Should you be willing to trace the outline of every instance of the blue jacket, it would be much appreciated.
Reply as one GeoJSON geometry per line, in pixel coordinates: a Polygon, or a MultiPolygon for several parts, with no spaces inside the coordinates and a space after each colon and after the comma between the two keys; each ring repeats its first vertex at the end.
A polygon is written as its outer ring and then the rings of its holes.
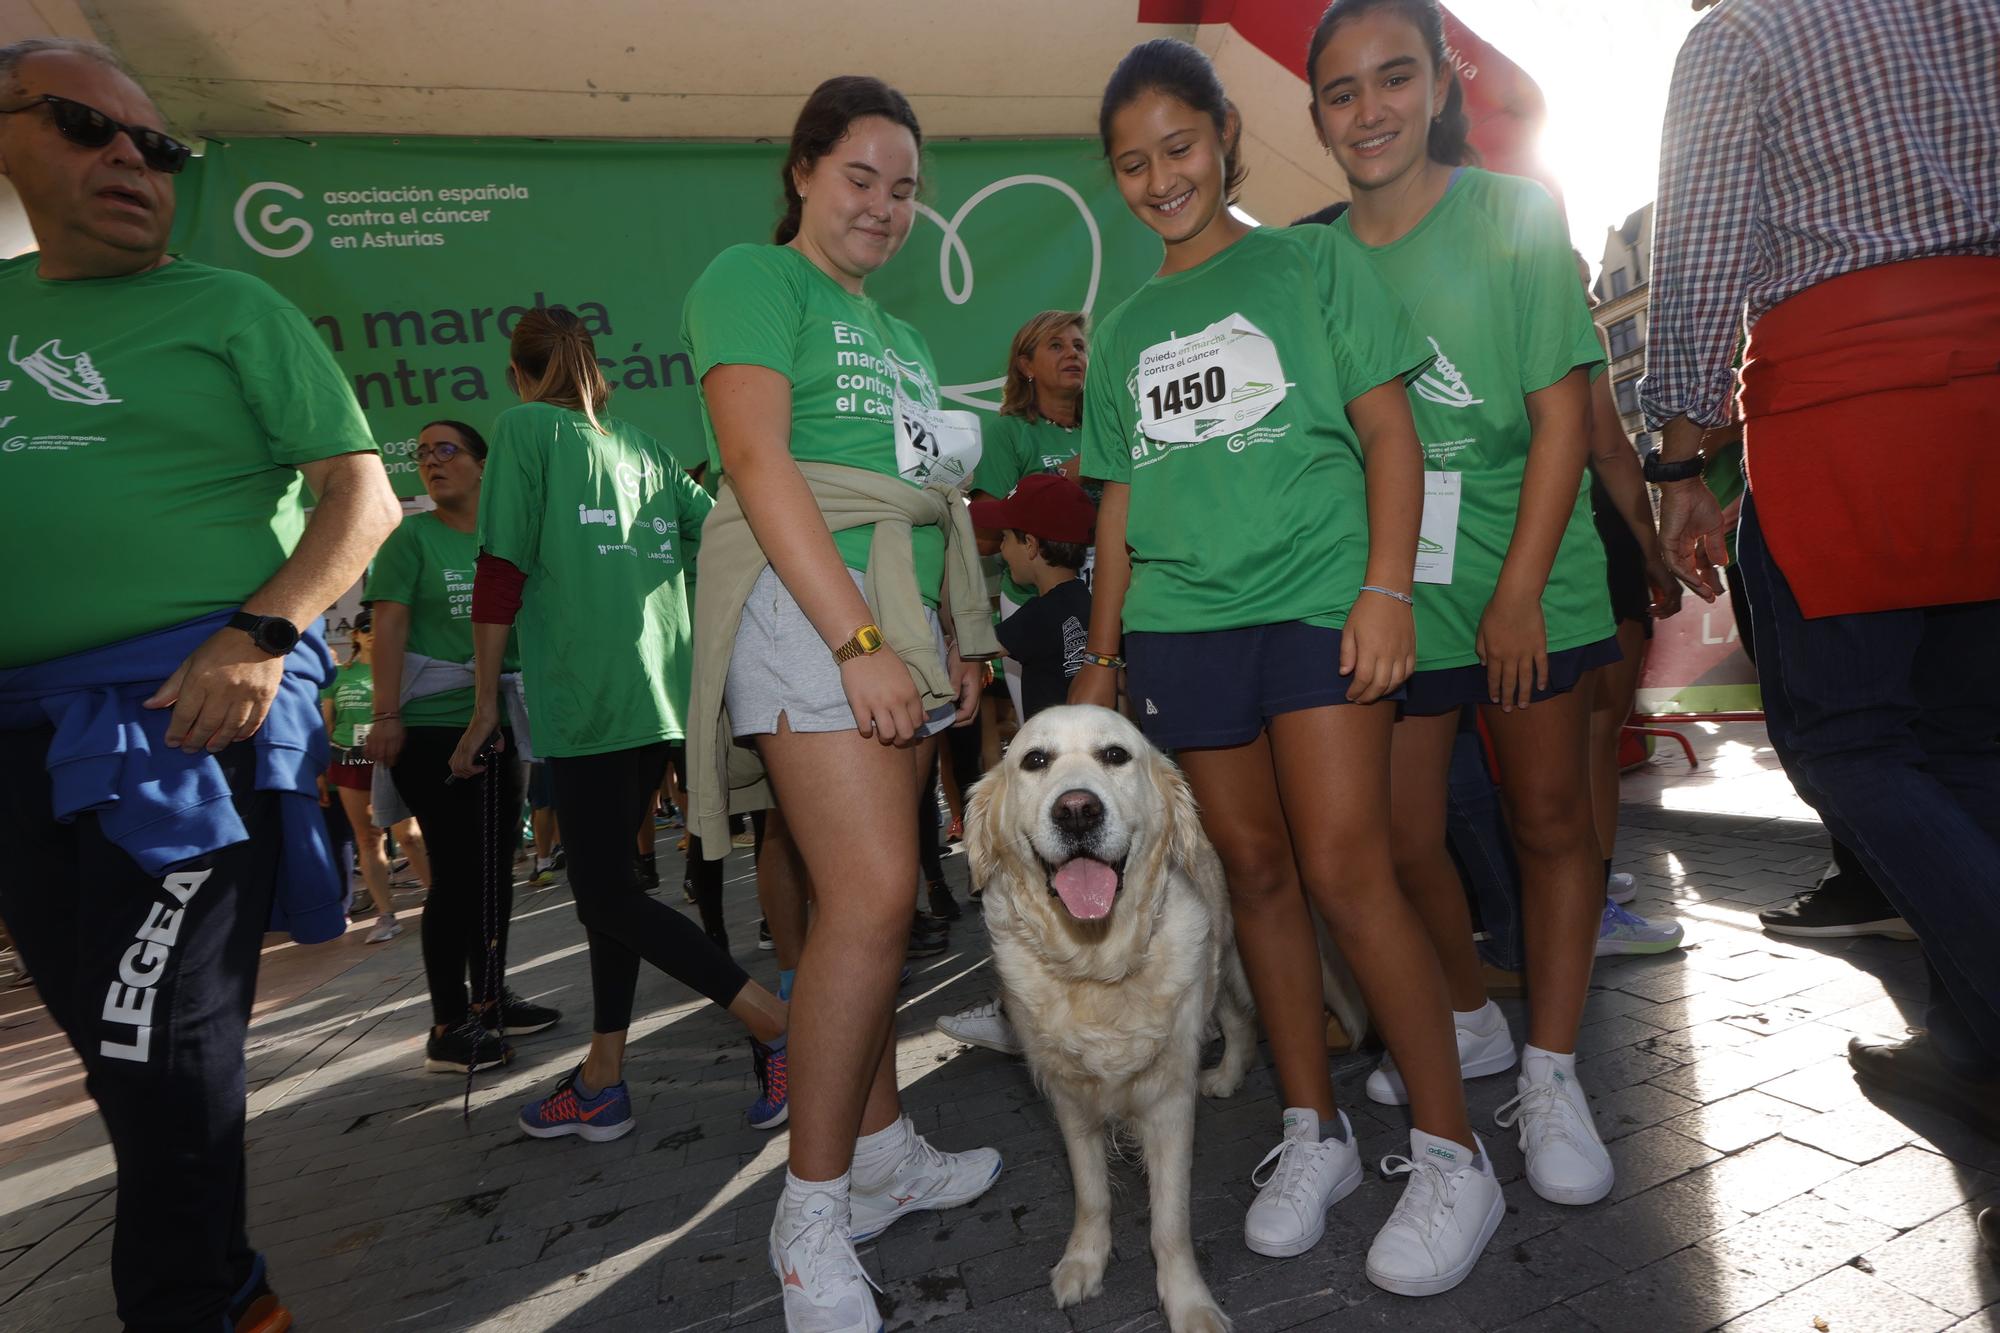
{"type": "MultiPolygon", "coordinates": [[[[0,670],[0,729],[23,730],[53,724],[56,731],[47,755],[56,818],[68,822],[85,811],[96,814],[104,835],[153,877],[249,838],[220,765],[211,754],[189,755],[164,743],[171,709],[147,710],[142,703],[231,613],[220,613],[41,664],[0,670]]],[[[315,624],[286,659],[280,688],[263,725],[249,743],[256,751],[256,790],[279,792],[282,838],[271,924],[304,944],[334,938],[346,930],[344,878],[335,868],[318,803],[316,780],[329,761],[329,744],[318,702],[319,689],[334,675],[334,662],[315,624]]]]}

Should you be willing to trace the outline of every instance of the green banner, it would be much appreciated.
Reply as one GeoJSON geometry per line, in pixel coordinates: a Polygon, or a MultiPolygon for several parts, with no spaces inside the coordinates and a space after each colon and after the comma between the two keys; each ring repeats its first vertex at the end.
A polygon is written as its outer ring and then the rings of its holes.
{"type": "MultiPolygon", "coordinates": [[[[687,463],[702,456],[696,392],[679,333],[685,291],[716,252],[735,242],[767,240],[779,210],[781,146],[526,140],[325,138],[212,141],[182,179],[175,249],[193,259],[258,274],[296,303],[321,332],[352,381],[401,494],[421,493],[411,453],[422,424],[444,416],[484,427],[513,400],[506,387],[507,340],[515,319],[534,305],[567,305],[589,326],[613,394],[612,410],[655,434],[687,463]]],[[[1150,275],[1159,245],[1127,212],[1091,140],[941,142],[927,147],[919,218],[904,250],[868,283],[870,294],[923,331],[935,352],[944,393],[961,405],[995,408],[1010,337],[1026,318],[1047,307],[1106,311],[1150,275]]]]}

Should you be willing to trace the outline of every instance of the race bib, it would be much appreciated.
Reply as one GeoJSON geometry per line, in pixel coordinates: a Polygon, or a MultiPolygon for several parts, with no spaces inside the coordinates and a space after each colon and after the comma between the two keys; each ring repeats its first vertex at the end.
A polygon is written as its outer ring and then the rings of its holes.
{"type": "Polygon", "coordinates": [[[895,373],[895,440],[899,476],[918,484],[948,489],[963,486],[972,475],[981,455],[981,430],[978,416],[970,411],[948,410],[938,407],[928,374],[921,366],[901,361],[893,352],[886,357],[895,373]]]}
{"type": "Polygon", "coordinates": [[[1153,345],[1140,355],[1137,394],[1141,433],[1162,443],[1192,443],[1249,428],[1268,414],[1285,399],[1287,386],[1274,342],[1238,313],[1222,319],[1199,332],[1153,345]]]}
{"type": "Polygon", "coordinates": [[[364,745],[372,728],[372,723],[356,723],[352,725],[352,748],[358,748],[364,745]]]}
{"type": "Polygon", "coordinates": [[[1424,499],[1415,569],[1415,582],[1446,585],[1452,582],[1460,506],[1462,474],[1456,472],[1426,471],[1424,475],[1424,499]]]}

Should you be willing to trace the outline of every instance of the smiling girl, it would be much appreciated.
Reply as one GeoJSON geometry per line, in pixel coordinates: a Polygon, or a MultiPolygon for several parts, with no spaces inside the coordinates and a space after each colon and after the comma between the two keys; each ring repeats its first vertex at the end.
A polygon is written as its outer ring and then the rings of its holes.
{"type": "MultiPolygon", "coordinates": [[[[1497,755],[1503,796],[1521,871],[1532,1020],[1516,1097],[1497,1118],[1504,1127],[1518,1122],[1530,1186],[1553,1203],[1590,1204],[1609,1193],[1614,1173],[1575,1075],[1575,1040],[1591,973],[1604,889],[1588,784],[1589,696],[1576,682],[1620,656],[1584,476],[1589,375],[1605,359],[1577,281],[1560,209],[1538,183],[1466,167],[1465,118],[1446,60],[1441,15],[1433,0],[1334,0],[1313,32],[1307,64],[1316,132],[1350,178],[1353,205],[1329,230],[1407,304],[1433,355],[1408,395],[1427,461],[1425,539],[1416,588],[1418,657],[1392,747],[1396,869],[1409,900],[1424,917],[1449,984],[1462,1068],[1467,1077],[1511,1069],[1516,1059],[1505,1019],[1485,995],[1464,894],[1444,842],[1447,771],[1462,706],[1479,704],[1497,755]]],[[[1372,1099],[1401,1103],[1409,1073],[1397,1053],[1368,1082],[1372,1099]]]]}
{"type": "Polygon", "coordinates": [[[1410,590],[1422,499],[1421,459],[1401,376],[1429,360],[1405,313],[1359,258],[1322,228],[1254,229],[1229,209],[1241,178],[1239,121],[1206,57],[1189,44],[1165,38],[1137,46],[1114,71],[1100,106],[1100,136],[1125,203],[1164,242],[1159,274],[1099,324],[1086,385],[1083,474],[1103,479],[1090,648],[1071,701],[1111,704],[1122,629],[1133,705],[1149,738],[1176,752],[1225,869],[1240,950],[1270,1042],[1284,1104],[1282,1137],[1252,1178],[1262,1188],[1245,1217],[1245,1243],[1259,1254],[1302,1255],[1322,1238],[1327,1210],[1362,1182],[1354,1131],[1335,1105],[1324,1040],[1321,975],[1308,894],[1351,962],[1387,1042],[1409,1074],[1414,1122],[1405,1193],[1368,1252],[1368,1278],[1389,1290],[1419,1296],[1450,1289],[1469,1273],[1503,1213],[1499,1187],[1466,1118],[1438,962],[1419,919],[1397,887],[1389,844],[1389,743],[1396,702],[1416,649],[1410,590]]]}
{"type": "Polygon", "coordinates": [[[711,462],[725,478],[704,538],[697,624],[696,727],[690,736],[690,823],[706,844],[726,850],[718,754],[731,739],[756,748],[815,891],[815,914],[798,967],[790,1043],[790,1164],[768,1241],[792,1333],[869,1333],[883,1326],[854,1247],[909,1214],[967,1204],[990,1187],[1002,1164],[992,1148],[945,1154],[930,1145],[901,1111],[892,1007],[916,898],[918,791],[931,766],[937,731],[972,714],[985,672],[946,638],[947,582],[981,603],[955,623],[991,652],[973,537],[960,492],[979,451],[938,403],[934,363],[923,335],[869,299],[863,285],[906,241],[915,218],[921,130],[904,95],[873,78],[843,75],[817,87],[798,117],[781,175],[788,207],[772,245],[736,245],[715,258],[688,295],[682,331],[698,372],[711,462]]]}

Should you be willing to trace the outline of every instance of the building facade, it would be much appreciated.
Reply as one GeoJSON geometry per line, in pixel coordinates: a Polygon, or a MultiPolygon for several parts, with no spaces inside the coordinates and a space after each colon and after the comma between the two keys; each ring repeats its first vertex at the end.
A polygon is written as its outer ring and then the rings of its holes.
{"type": "Polygon", "coordinates": [[[1650,202],[1627,218],[1620,226],[1608,228],[1600,273],[1591,290],[1596,301],[1594,317],[1609,346],[1608,372],[1623,429],[1642,452],[1650,446],[1639,405],[1638,384],[1644,372],[1654,207],[1650,202]]]}

